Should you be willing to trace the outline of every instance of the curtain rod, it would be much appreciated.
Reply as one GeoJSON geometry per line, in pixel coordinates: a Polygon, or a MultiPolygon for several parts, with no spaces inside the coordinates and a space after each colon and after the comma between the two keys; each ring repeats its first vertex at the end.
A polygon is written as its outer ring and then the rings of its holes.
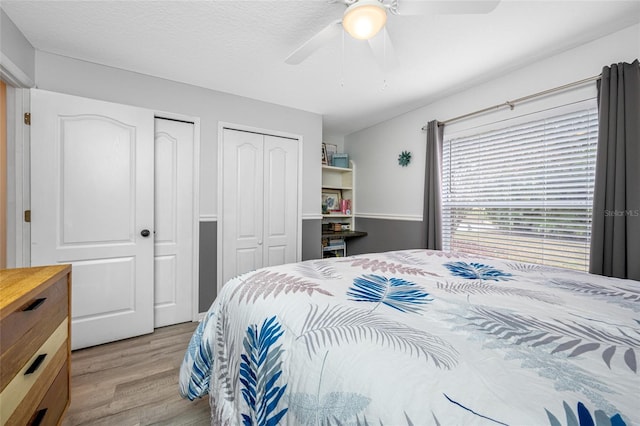
{"type": "MultiPolygon", "coordinates": [[[[549,94],[560,91],[600,79],[602,74],[594,76],[570,83],[550,89],[519,98],[479,110],[439,122],[439,125],[444,125],[467,118],[485,113],[490,111],[499,109],[504,107],[508,107],[513,110],[516,104],[549,94]]],[[[427,129],[427,125],[422,127],[423,131],[427,129]]]]}

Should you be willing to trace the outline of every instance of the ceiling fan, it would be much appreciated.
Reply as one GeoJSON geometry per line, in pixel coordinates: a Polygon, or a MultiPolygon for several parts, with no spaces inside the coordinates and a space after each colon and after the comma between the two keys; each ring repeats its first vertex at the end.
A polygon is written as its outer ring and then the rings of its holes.
{"type": "Polygon", "coordinates": [[[494,10],[501,0],[330,0],[330,3],[344,3],[347,7],[341,20],[336,20],[332,22],[290,54],[285,60],[286,64],[296,65],[302,62],[319,48],[344,31],[356,39],[367,40],[378,63],[384,68],[392,67],[396,61],[392,43],[387,30],[381,31],[385,26],[388,13],[399,16],[408,15],[451,14],[485,14],[494,10]]]}

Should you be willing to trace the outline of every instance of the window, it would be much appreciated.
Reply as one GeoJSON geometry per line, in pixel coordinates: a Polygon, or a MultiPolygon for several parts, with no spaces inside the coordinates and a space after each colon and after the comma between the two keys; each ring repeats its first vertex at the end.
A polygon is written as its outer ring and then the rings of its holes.
{"type": "Polygon", "coordinates": [[[445,138],[443,149],[443,249],[506,259],[587,271],[588,265],[598,121],[596,107],[585,108],[583,104],[584,109],[481,134],[449,139],[445,138]]]}

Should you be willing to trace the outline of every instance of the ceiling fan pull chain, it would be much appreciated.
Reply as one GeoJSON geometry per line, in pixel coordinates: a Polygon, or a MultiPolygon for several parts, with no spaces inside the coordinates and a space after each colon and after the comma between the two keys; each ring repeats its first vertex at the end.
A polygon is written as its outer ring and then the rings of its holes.
{"type": "MultiPolygon", "coordinates": [[[[383,37],[383,85],[382,90],[384,91],[388,86],[386,77],[387,77],[388,70],[387,51],[387,37],[383,37]]],[[[382,30],[386,33],[383,35],[388,35],[386,27],[382,30]]]]}
{"type": "Polygon", "coordinates": [[[342,45],[341,52],[341,71],[340,86],[344,88],[344,75],[345,63],[344,65],[345,59],[345,33],[344,30],[341,34],[341,41],[342,45]]]}
{"type": "MultiPolygon", "coordinates": [[[[383,66],[385,74],[386,76],[387,64],[387,37],[383,37],[383,66]]],[[[388,35],[386,27],[382,30],[386,33],[382,35],[388,35]]]]}

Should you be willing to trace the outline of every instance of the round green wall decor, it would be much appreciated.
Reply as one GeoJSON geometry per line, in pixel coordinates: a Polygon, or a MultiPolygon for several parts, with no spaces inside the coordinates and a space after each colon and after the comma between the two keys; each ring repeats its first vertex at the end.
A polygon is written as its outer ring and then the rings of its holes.
{"type": "Polygon", "coordinates": [[[404,167],[408,166],[411,160],[411,153],[408,151],[402,151],[398,158],[398,164],[404,167]]]}

